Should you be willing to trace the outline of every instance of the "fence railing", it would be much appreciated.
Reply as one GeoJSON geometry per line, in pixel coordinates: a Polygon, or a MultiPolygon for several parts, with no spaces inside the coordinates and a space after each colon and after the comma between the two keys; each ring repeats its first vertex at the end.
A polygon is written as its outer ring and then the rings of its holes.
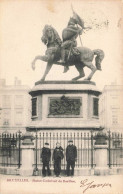
{"type": "Polygon", "coordinates": [[[111,133],[109,130],[108,135],[108,163],[109,167],[112,167],[123,166],[123,137],[122,133],[111,133]]]}
{"type": "MultiPolygon", "coordinates": [[[[65,169],[66,167],[66,149],[68,142],[69,139],[72,139],[74,144],[77,148],[77,157],[76,168],[89,167],[93,168],[95,165],[95,161],[94,148],[95,140],[94,138],[95,134],[93,131],[89,132],[80,132],[82,131],[70,132],[65,131],[63,132],[56,132],[52,131],[54,132],[42,132],[34,133],[35,138],[34,141],[34,147],[35,145],[34,154],[34,165],[33,163],[34,168],[38,168],[42,167],[42,162],[40,158],[42,148],[47,141],[51,150],[51,155],[50,166],[53,167],[53,163],[52,158],[53,151],[56,146],[56,142],[60,142],[61,145],[64,151],[64,158],[62,161],[62,168],[65,169]]],[[[22,135],[20,131],[19,133],[15,134],[6,133],[0,134],[0,166],[12,166],[20,168],[21,164],[22,143],[21,137],[22,135]]],[[[108,147],[108,163],[109,167],[112,167],[123,166],[123,137],[121,133],[111,133],[110,130],[107,134],[108,140],[107,139],[108,147]]]]}
{"type": "Polygon", "coordinates": [[[3,133],[4,134],[0,134],[0,166],[11,166],[20,167],[21,165],[21,137],[20,132],[19,134],[15,134],[3,133]]]}
{"type": "MultiPolygon", "coordinates": [[[[53,152],[54,148],[56,147],[56,143],[58,142],[60,143],[62,148],[63,148],[64,158],[61,164],[64,170],[66,167],[66,148],[68,144],[68,140],[71,139],[73,140],[73,144],[76,145],[77,149],[77,159],[76,166],[77,168],[84,167],[93,167],[94,165],[94,155],[93,138],[93,134],[91,133],[74,132],[69,133],[65,132],[59,133],[52,132],[48,133],[49,132],[45,132],[37,134],[35,139],[36,143],[35,144],[36,146],[34,152],[35,152],[34,156],[35,156],[34,162],[35,161],[34,165],[36,169],[42,165],[41,159],[40,159],[42,147],[44,146],[45,142],[49,143],[51,151],[51,156],[52,156],[53,152]]],[[[51,167],[53,167],[53,164],[52,157],[51,158],[50,163],[51,167]]]]}

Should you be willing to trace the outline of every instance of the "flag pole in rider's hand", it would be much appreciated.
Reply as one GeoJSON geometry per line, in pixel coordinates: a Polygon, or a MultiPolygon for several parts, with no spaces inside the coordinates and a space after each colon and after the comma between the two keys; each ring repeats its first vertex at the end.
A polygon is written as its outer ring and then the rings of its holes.
{"type": "MultiPolygon", "coordinates": [[[[73,14],[74,15],[75,15],[79,17],[79,16],[74,12],[73,7],[71,3],[71,7],[73,14]]],[[[82,41],[80,34],[79,33],[79,37],[81,45],[82,46],[83,46],[82,41]]],[[[76,25],[78,29],[78,25],[76,23],[76,25]]],[[[79,18],[79,19],[80,19],[81,18],[79,18]]],[[[82,27],[82,26],[81,25],[81,27],[82,27]]]]}

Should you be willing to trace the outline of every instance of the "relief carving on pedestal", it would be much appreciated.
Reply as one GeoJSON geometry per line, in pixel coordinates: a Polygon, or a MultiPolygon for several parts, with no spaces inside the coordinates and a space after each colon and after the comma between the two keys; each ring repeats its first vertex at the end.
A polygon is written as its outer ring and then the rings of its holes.
{"type": "Polygon", "coordinates": [[[62,96],[61,98],[50,98],[49,107],[49,115],[47,116],[68,116],[66,115],[70,116],[74,115],[76,116],[78,115],[79,117],[80,113],[80,109],[81,105],[82,105],[81,100],[80,98],[74,98],[62,96]]]}

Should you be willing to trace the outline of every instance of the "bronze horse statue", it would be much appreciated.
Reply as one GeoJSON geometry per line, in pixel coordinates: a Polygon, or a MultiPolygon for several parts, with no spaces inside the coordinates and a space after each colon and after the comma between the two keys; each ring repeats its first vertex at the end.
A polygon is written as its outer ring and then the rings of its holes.
{"type": "MultiPolygon", "coordinates": [[[[71,80],[77,80],[85,76],[85,74],[83,68],[86,67],[90,68],[91,70],[91,72],[85,80],[91,80],[96,70],[101,70],[101,63],[104,57],[104,53],[103,50],[99,49],[92,50],[88,48],[84,47],[76,47],[78,50],[80,54],[76,56],[77,55],[71,54],[69,50],[66,51],[67,65],[69,66],[73,66],[74,65],[79,73],[79,76],[76,77],[71,80]],[[94,55],[96,55],[95,60],[95,66],[92,64],[93,58],[94,60],[94,55]]],[[[32,64],[32,68],[34,71],[35,67],[35,63],[37,60],[41,60],[47,62],[47,66],[45,70],[44,74],[40,81],[44,81],[51,68],[53,64],[65,66],[66,64],[63,64],[59,62],[59,61],[61,57],[61,40],[58,34],[55,29],[51,26],[46,25],[43,30],[43,35],[41,39],[43,43],[47,46],[47,49],[44,56],[36,56],[33,61],[32,64]]]]}

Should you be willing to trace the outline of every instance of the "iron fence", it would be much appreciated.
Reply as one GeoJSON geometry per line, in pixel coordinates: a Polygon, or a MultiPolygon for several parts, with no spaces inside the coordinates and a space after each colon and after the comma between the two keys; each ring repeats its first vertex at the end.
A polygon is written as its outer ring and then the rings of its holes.
{"type": "Polygon", "coordinates": [[[112,167],[123,166],[123,137],[122,133],[111,133],[109,130],[108,135],[108,163],[109,167],[112,167]]]}
{"type": "MultiPolygon", "coordinates": [[[[50,163],[51,169],[53,166],[52,155],[57,142],[61,142],[60,143],[63,149],[64,157],[62,161],[62,169],[66,169],[66,149],[68,142],[69,139],[72,139],[74,144],[77,148],[77,157],[76,168],[83,168],[81,167],[89,168],[93,168],[95,165],[95,154],[94,150],[95,138],[94,138],[96,133],[92,131],[90,132],[80,132],[82,131],[70,132],[65,131],[59,132],[50,132],[46,131],[48,132],[39,132],[34,133],[35,138],[34,143],[35,148],[34,151],[34,165],[33,163],[34,168],[41,168],[42,166],[42,162],[40,157],[41,155],[41,151],[45,143],[48,142],[51,150],[51,158],[50,163]]],[[[20,168],[21,164],[21,163],[22,143],[21,137],[22,135],[20,131],[18,133],[14,134],[10,134],[6,133],[0,134],[0,166],[12,166],[20,168]]],[[[121,133],[111,133],[110,130],[107,134],[108,140],[107,139],[108,147],[108,166],[111,167],[123,166],[123,137],[121,133]]]]}
{"type": "Polygon", "coordinates": [[[49,145],[51,150],[51,155],[50,166],[53,167],[53,159],[52,161],[53,150],[55,149],[57,141],[58,142],[60,143],[62,148],[63,148],[64,157],[61,164],[62,168],[65,169],[66,167],[66,148],[68,144],[68,140],[71,139],[73,140],[73,144],[77,147],[77,159],[76,166],[77,168],[84,167],[92,167],[95,165],[94,162],[94,152],[93,133],[85,132],[87,133],[79,132],[69,132],[71,133],[65,132],[61,132],[63,133],[57,132],[58,133],[52,132],[45,132],[37,134],[36,133],[35,139],[36,143],[35,141],[34,159],[35,162],[34,165],[36,169],[41,166],[42,166],[41,158],[40,157],[42,148],[46,142],[50,144],[49,145]]]}
{"type": "Polygon", "coordinates": [[[15,167],[13,166],[20,168],[21,164],[21,137],[20,132],[17,134],[12,134],[6,133],[0,134],[0,166],[11,166],[15,167]]]}

